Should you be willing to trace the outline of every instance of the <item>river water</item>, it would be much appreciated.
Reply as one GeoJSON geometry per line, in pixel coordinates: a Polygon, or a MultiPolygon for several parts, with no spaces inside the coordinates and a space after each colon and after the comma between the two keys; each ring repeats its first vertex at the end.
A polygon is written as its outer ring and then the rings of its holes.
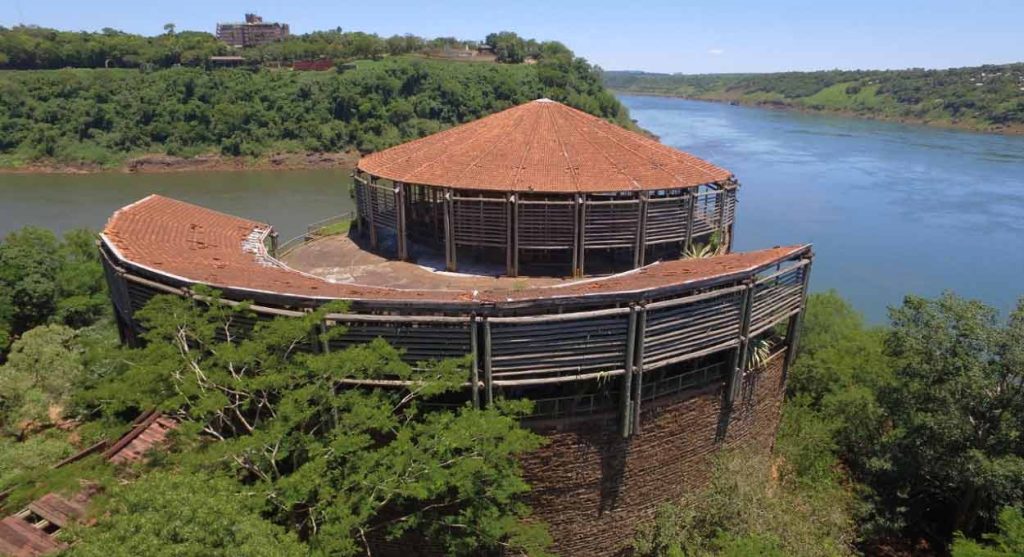
{"type": "MultiPolygon", "coordinates": [[[[707,159],[734,172],[741,181],[735,247],[742,250],[805,242],[814,242],[817,254],[812,279],[812,290],[837,289],[874,322],[884,321],[886,306],[897,304],[906,292],[932,296],[946,289],[981,299],[1006,312],[1024,291],[1024,137],[1004,137],[654,97],[622,96],[639,125],[659,135],[664,142],[707,159]]],[[[284,239],[300,233],[307,223],[352,209],[346,170],[273,172],[207,172],[166,174],[0,175],[0,235],[29,224],[61,230],[78,227],[100,228],[113,210],[154,192],[273,224],[284,239]]]]}
{"type": "Polygon", "coordinates": [[[874,322],[884,322],[887,306],[898,305],[906,293],[934,296],[946,289],[981,300],[1007,312],[1024,293],[1024,137],[1001,136],[657,97],[622,96],[634,119],[667,143],[732,170],[741,182],[734,247],[739,250],[807,242],[815,244],[816,257],[812,277],[812,290],[836,289],[874,322]]]}

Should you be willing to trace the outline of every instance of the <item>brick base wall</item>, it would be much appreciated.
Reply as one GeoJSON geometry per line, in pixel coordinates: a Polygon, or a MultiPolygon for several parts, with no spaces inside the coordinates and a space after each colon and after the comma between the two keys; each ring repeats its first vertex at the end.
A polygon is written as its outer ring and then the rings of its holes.
{"type": "Polygon", "coordinates": [[[707,485],[711,477],[713,456],[725,447],[753,448],[768,451],[772,449],[779,422],[784,393],[784,353],[776,356],[761,369],[745,376],[741,398],[730,413],[723,406],[725,385],[721,384],[642,405],[641,431],[629,440],[621,438],[617,414],[583,422],[537,429],[549,439],[549,444],[523,459],[527,481],[532,485],[531,504],[537,517],[546,521],[555,540],[554,552],[564,557],[628,554],[635,530],[641,523],[652,520],[661,504],[680,500],[707,485]]]}

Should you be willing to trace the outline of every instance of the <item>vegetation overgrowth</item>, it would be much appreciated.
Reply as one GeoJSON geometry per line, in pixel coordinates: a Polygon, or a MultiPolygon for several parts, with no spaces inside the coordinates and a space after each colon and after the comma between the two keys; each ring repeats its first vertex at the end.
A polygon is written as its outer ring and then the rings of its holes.
{"type": "MultiPolygon", "coordinates": [[[[484,410],[446,404],[447,396],[466,375],[465,361],[433,362],[413,369],[382,341],[319,355],[295,351],[320,315],[264,323],[238,340],[247,307],[207,306],[176,297],[156,297],[140,314],[150,342],[144,350],[120,347],[104,299],[99,261],[85,231],[70,232],[63,241],[46,231],[25,228],[0,242],[3,321],[9,337],[0,374],[0,493],[10,491],[1,509],[8,512],[48,491],[78,490],[87,478],[102,492],[93,499],[95,526],[64,532],[80,555],[118,554],[123,547],[144,547],[154,555],[187,553],[200,546],[225,555],[240,547],[280,547],[280,554],[355,554],[371,539],[410,536],[460,555],[501,549],[543,556],[550,538],[522,501],[527,489],[515,458],[543,441],[517,424],[528,403],[504,402],[484,410]],[[139,466],[117,471],[93,457],[54,471],[48,466],[101,438],[115,438],[143,410],[154,406],[183,420],[168,451],[139,466]],[[421,387],[405,391],[339,389],[340,380],[385,376],[420,378],[421,387]],[[232,527],[194,528],[195,521],[217,526],[227,509],[234,509],[232,527]]],[[[1020,554],[1024,529],[1024,299],[1005,320],[986,305],[948,293],[933,299],[910,296],[891,310],[889,325],[871,326],[835,292],[811,295],[773,455],[730,452],[719,457],[712,485],[682,505],[667,505],[634,542],[641,555],[848,555],[866,553],[998,556],[1020,554]]]]}
{"type": "Polygon", "coordinates": [[[704,100],[722,101],[753,105],[839,113],[847,115],[948,126],[984,131],[1024,132],[1024,63],[935,70],[916,69],[879,71],[844,71],[792,72],[765,74],[703,74],[699,75],[665,74],[624,71],[610,71],[603,73],[606,86],[619,92],[662,95],[704,100]]]}

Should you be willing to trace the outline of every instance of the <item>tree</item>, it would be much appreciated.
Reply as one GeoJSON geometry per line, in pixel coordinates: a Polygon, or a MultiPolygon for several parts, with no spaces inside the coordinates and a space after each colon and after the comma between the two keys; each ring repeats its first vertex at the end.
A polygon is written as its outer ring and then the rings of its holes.
{"type": "Polygon", "coordinates": [[[947,293],[934,300],[908,296],[901,307],[890,310],[893,327],[886,340],[886,353],[893,359],[897,371],[894,384],[881,390],[880,398],[892,427],[880,442],[882,465],[872,472],[871,481],[886,500],[886,507],[933,539],[946,543],[956,530],[977,536],[980,529],[993,523],[1000,508],[1024,502],[1024,362],[1024,298],[1004,325],[999,324],[995,310],[981,303],[947,293]]]}
{"type": "Polygon", "coordinates": [[[998,532],[984,535],[984,540],[989,543],[982,544],[965,538],[962,534],[958,534],[951,548],[952,557],[1012,557],[1024,555],[1024,514],[1018,507],[1007,507],[1001,511],[998,517],[998,532]]]}
{"type": "Polygon", "coordinates": [[[183,466],[208,473],[232,473],[273,504],[268,513],[275,522],[294,526],[317,552],[345,555],[363,552],[373,540],[411,536],[428,540],[455,554],[475,554],[500,548],[542,555],[549,540],[543,526],[527,520],[530,512],[521,499],[527,489],[515,456],[538,447],[542,438],[518,426],[518,418],[529,409],[526,402],[499,402],[483,410],[464,405],[433,411],[427,403],[457,393],[468,375],[465,361],[428,362],[414,368],[402,361],[400,353],[382,341],[317,354],[310,351],[310,342],[338,342],[345,330],[338,326],[319,336],[313,333],[329,311],[341,311],[341,306],[328,306],[305,317],[260,322],[250,330],[243,324],[254,319],[245,304],[235,307],[158,295],[137,315],[146,328],[146,349],[125,355],[133,364],[94,392],[92,398],[111,414],[154,406],[188,417],[182,428],[183,466]],[[362,389],[343,386],[345,382],[385,379],[414,381],[404,389],[362,389]]]}
{"type": "Polygon", "coordinates": [[[190,473],[181,473],[171,470],[151,473],[139,480],[116,487],[102,507],[110,516],[103,516],[91,527],[74,529],[78,542],[68,552],[73,557],[128,557],[142,554],[157,557],[174,557],[184,555],[278,557],[309,555],[309,551],[293,533],[264,519],[262,515],[269,504],[261,494],[227,477],[190,473]]]}
{"type": "Polygon", "coordinates": [[[74,343],[75,331],[63,325],[45,325],[30,330],[13,344],[7,363],[0,367],[0,425],[10,426],[24,422],[49,423],[61,417],[64,406],[70,397],[73,383],[81,374],[83,369],[74,343]]]}
{"type": "Polygon", "coordinates": [[[71,230],[60,240],[49,230],[27,227],[10,234],[0,243],[0,362],[10,341],[26,331],[49,322],[59,322],[74,327],[81,327],[91,324],[107,313],[109,304],[106,297],[101,265],[93,234],[84,230],[71,230]]]}
{"type": "Polygon", "coordinates": [[[502,32],[488,34],[485,40],[485,44],[491,46],[496,56],[497,61],[503,63],[522,63],[526,55],[526,45],[523,39],[513,32],[504,31],[502,32]]]}
{"type": "Polygon", "coordinates": [[[169,35],[174,36],[176,27],[174,23],[167,23],[163,25],[163,29],[166,34],[169,35]]]}

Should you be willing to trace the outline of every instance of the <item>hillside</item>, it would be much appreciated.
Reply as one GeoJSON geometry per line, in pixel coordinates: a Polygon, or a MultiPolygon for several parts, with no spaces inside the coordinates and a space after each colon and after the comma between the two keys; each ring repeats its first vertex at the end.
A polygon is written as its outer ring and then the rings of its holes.
{"type": "Polygon", "coordinates": [[[1024,63],[938,70],[845,71],[793,72],[766,74],[710,74],[698,75],[664,74],[624,71],[606,71],[603,78],[606,86],[618,92],[672,96],[702,100],[733,102],[741,104],[837,113],[853,116],[1004,133],[1024,133],[1024,63]]]}
{"type": "Polygon", "coordinates": [[[356,63],[356,68],[343,72],[299,72],[280,70],[174,68],[149,72],[121,69],[28,70],[0,72],[0,168],[85,170],[123,167],[139,157],[166,156],[192,160],[201,155],[229,159],[233,168],[240,159],[261,166],[259,159],[286,153],[368,152],[381,149],[541,97],[549,97],[626,126],[632,125],[625,109],[602,85],[594,68],[567,52],[532,64],[470,64],[399,57],[356,63]]]}
{"type": "Polygon", "coordinates": [[[385,148],[537,98],[549,97],[627,127],[634,127],[625,108],[601,84],[599,71],[559,42],[526,39],[508,31],[488,34],[483,42],[490,46],[489,63],[464,64],[449,53],[470,52],[477,43],[449,37],[427,39],[413,35],[386,37],[338,29],[291,36],[281,41],[234,51],[207,32],[177,31],[169,23],[164,34],[148,37],[105,28],[100,32],[73,32],[29,26],[0,27],[0,70],[0,114],[0,170],[83,171],[118,168],[137,170],[307,167],[343,164],[357,154],[385,148]],[[335,70],[319,72],[292,71],[294,60],[326,59],[336,64],[335,70]],[[244,68],[219,68],[210,56],[241,54],[244,68]]]}

